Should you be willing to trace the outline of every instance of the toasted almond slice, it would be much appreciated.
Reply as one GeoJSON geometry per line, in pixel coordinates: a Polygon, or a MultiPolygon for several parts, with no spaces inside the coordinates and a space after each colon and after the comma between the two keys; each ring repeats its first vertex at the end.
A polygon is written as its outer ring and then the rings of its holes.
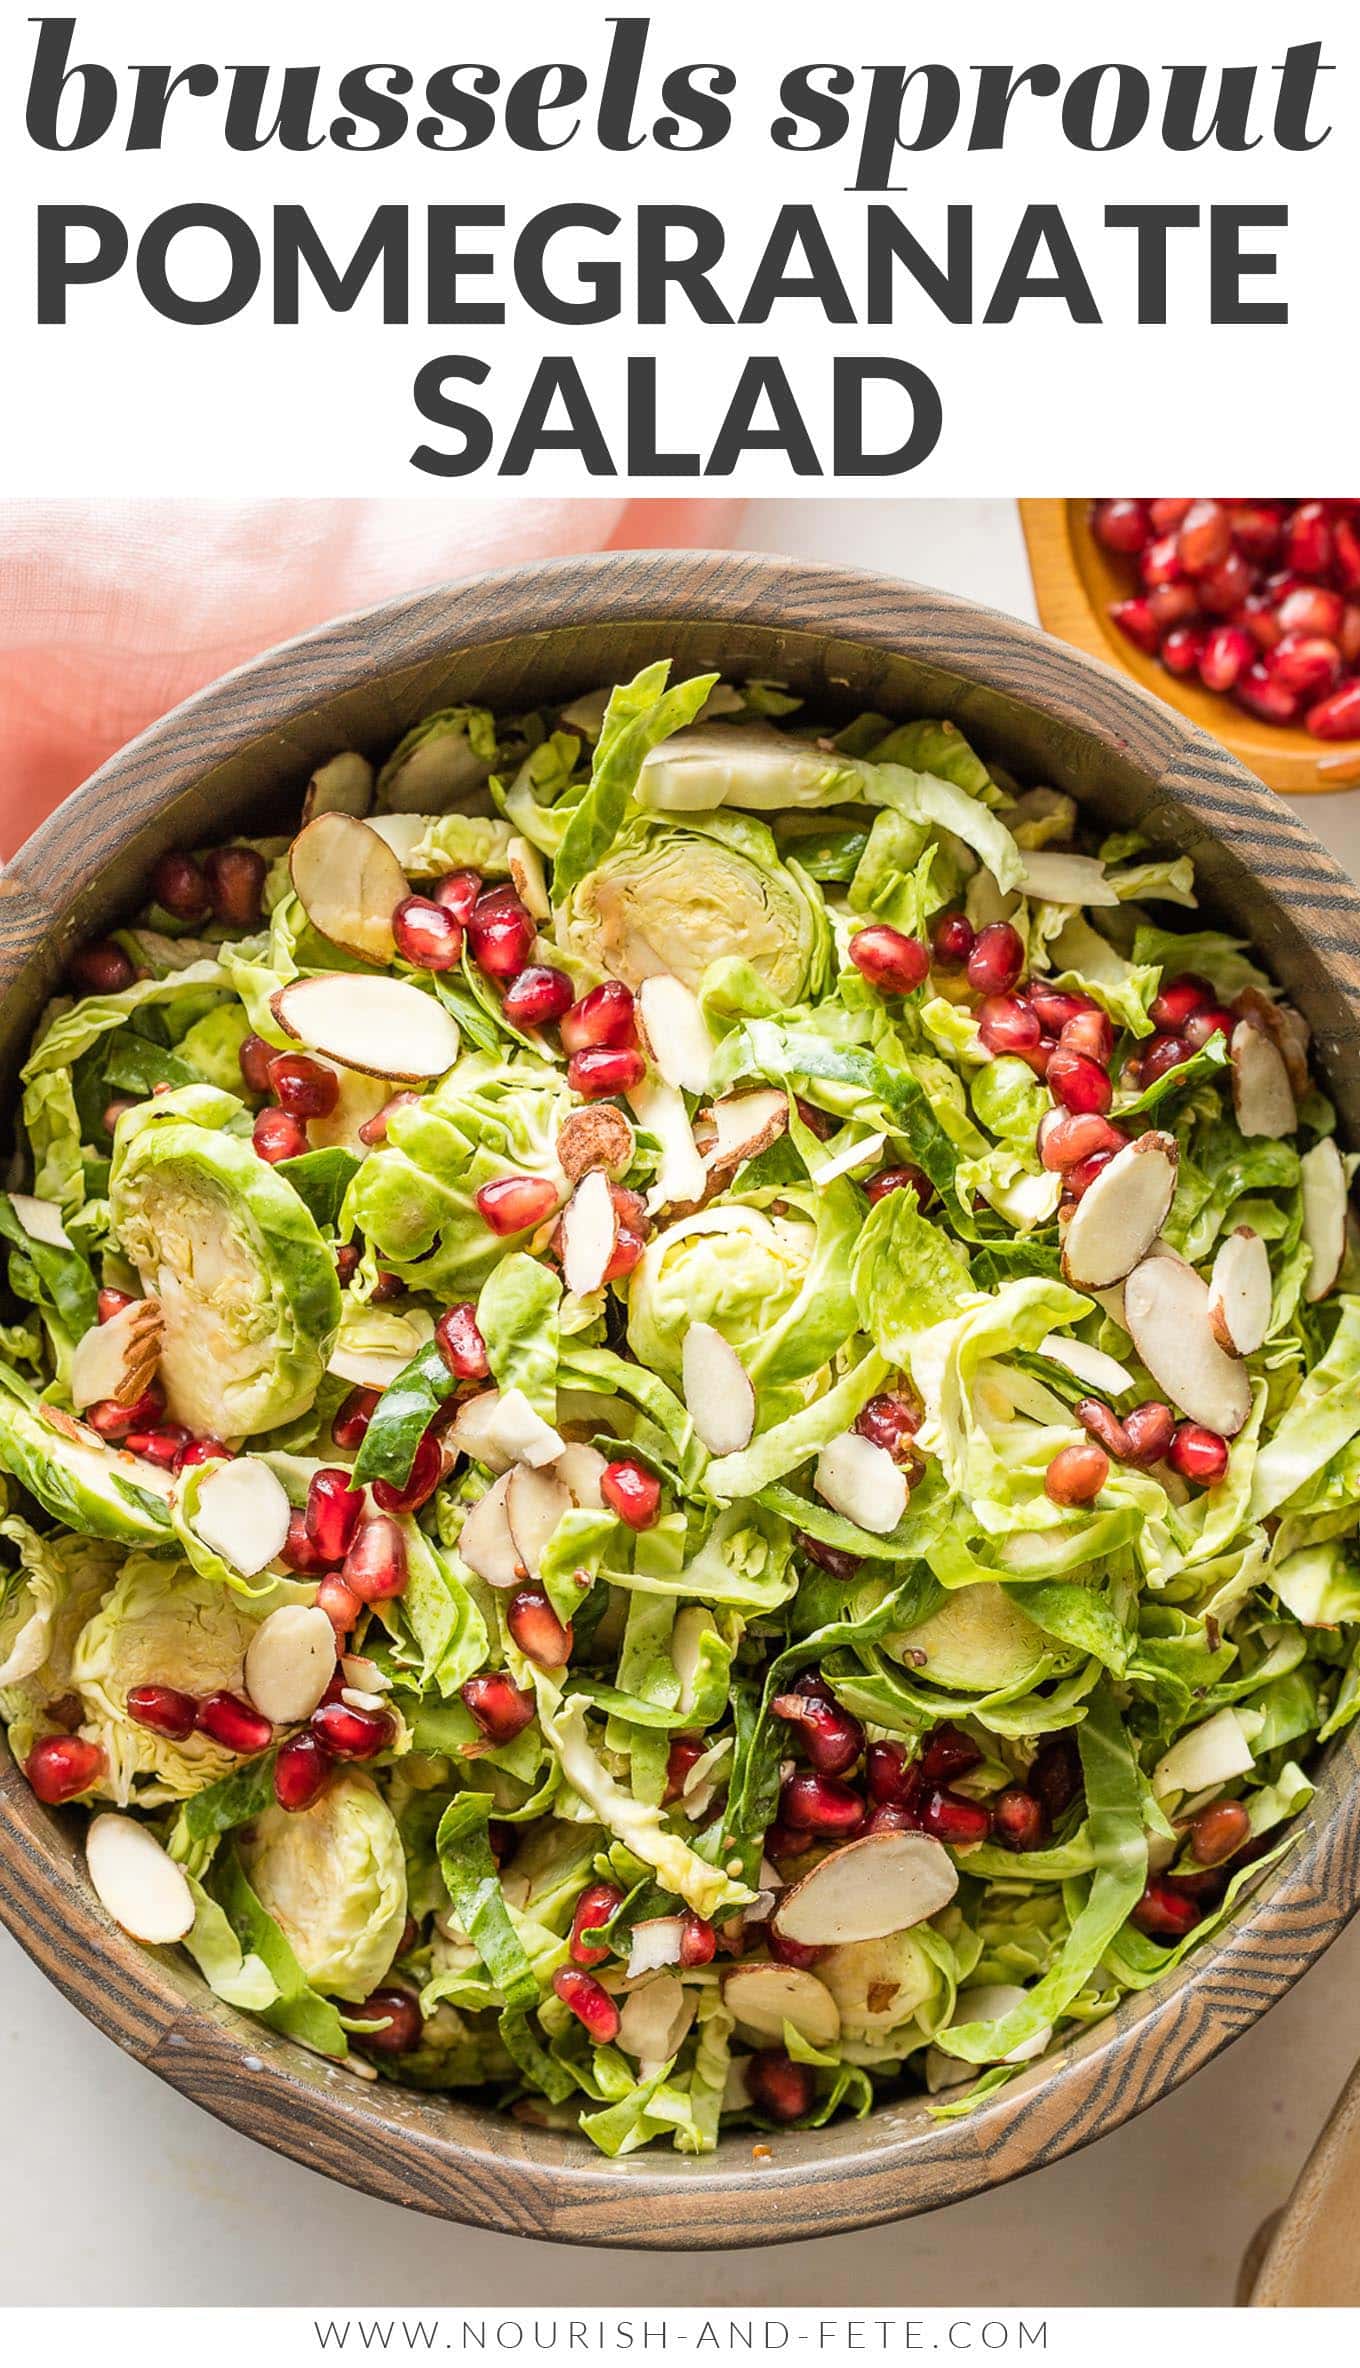
{"type": "Polygon", "coordinates": [[[1210,1322],[1210,1289],[1192,1267],[1177,1258],[1158,1255],[1144,1259],[1124,1281],[1124,1321],[1138,1356],[1166,1398],[1192,1420],[1230,1439],[1242,1428],[1252,1410],[1251,1382],[1240,1359],[1227,1355],[1217,1342],[1210,1322]]]}
{"type": "Polygon", "coordinates": [[[80,1410],[100,1400],[112,1399],[123,1405],[132,1406],[148,1385],[158,1361],[164,1319],[159,1299],[134,1300],[106,1322],[92,1326],[79,1340],[71,1357],[69,1389],[73,1405],[80,1410]]]}
{"type": "Polygon", "coordinates": [[[193,1925],[196,1909],[186,1876],[149,1829],[130,1816],[103,1811],[92,1820],[86,1836],[86,1863],[93,1889],[109,1916],[134,1938],[149,1945],[169,1945],[182,1939],[193,1925]]]}
{"type": "Polygon", "coordinates": [[[526,1573],[508,1521],[507,1498],[512,1474],[508,1472],[497,1479],[466,1516],[457,1543],[457,1552],[474,1572],[496,1588],[509,1588],[522,1584],[526,1573]]]}
{"type": "Polygon", "coordinates": [[[275,1725],[290,1725],[308,1718],[320,1702],[336,1671],[335,1630],[326,1612],[315,1606],[288,1604],[269,1614],[259,1625],[246,1652],[244,1670],[246,1691],[256,1708],[275,1725]]]}
{"type": "Polygon", "coordinates": [[[294,889],[311,924],[331,942],[359,958],[376,963],[391,962],[395,949],[391,915],[409,892],[406,876],[388,844],[362,821],[343,811],[323,811],[307,822],[290,847],[289,868],[294,889]]]}
{"type": "Polygon", "coordinates": [[[514,1454],[503,1450],[496,1434],[500,1405],[500,1392],[492,1388],[460,1401],[457,1412],[446,1433],[447,1440],[458,1450],[496,1475],[507,1473],[515,1459],[514,1454]]]}
{"type": "Polygon", "coordinates": [[[655,1177],[646,1194],[647,1210],[654,1215],[662,1207],[695,1205],[702,1201],[708,1185],[707,1171],[698,1150],[680,1090],[649,1078],[628,1093],[638,1123],[657,1138],[662,1150],[655,1177]]]}
{"type": "Polygon", "coordinates": [[[1062,1250],[1062,1268],[1067,1281],[1078,1290],[1107,1289],[1121,1280],[1145,1257],[1170,1211],[1176,1188],[1179,1149],[1173,1136],[1151,1129],[1116,1154],[1085,1191],[1067,1227],[1062,1250]]]}
{"type": "Polygon", "coordinates": [[[634,1130],[626,1115],[614,1105],[603,1101],[577,1109],[564,1120],[556,1139],[557,1159],[568,1179],[575,1184],[591,1171],[599,1169],[617,1181],[633,1162],[636,1145],[634,1130]]]}
{"type": "Polygon", "coordinates": [[[684,1919],[679,1916],[662,1916],[641,1920],[630,1928],[627,1976],[630,1981],[679,1962],[684,1929],[684,1919]]]}
{"type": "Polygon", "coordinates": [[[8,1196],[13,1211],[24,1231],[33,1239],[51,1247],[69,1249],[73,1247],[65,1227],[60,1206],[56,1203],[21,1192],[10,1192],[8,1196]]]}
{"type": "Polygon", "coordinates": [[[788,1129],[788,1101],[785,1093],[771,1087],[715,1100],[706,1114],[714,1126],[714,1140],[705,1153],[705,1165],[713,1172],[731,1171],[766,1148],[788,1129]]]}
{"type": "Polygon", "coordinates": [[[562,1216],[562,1269],[567,1291],[578,1297],[587,1298],[603,1288],[605,1273],[614,1254],[617,1235],[617,1222],[608,1179],[602,1168],[592,1168],[579,1182],[562,1216]]]}
{"type": "Polygon", "coordinates": [[[722,1979],[723,2000],[743,2034],[782,2046],[785,2020],[812,2045],[821,2048],[832,2047],[840,2036],[841,2017],[835,1999],[813,1972],[772,1962],[736,1965],[722,1979]]]}
{"type": "Polygon", "coordinates": [[[1301,1161],[1302,1199],[1302,1237],[1310,1252],[1311,1262],[1305,1285],[1305,1299],[1314,1304],[1326,1296],[1337,1279],[1345,1252],[1347,1205],[1347,1186],[1343,1162],[1334,1140],[1327,1136],[1314,1145],[1301,1161]]]}
{"type": "Polygon", "coordinates": [[[1263,1344],[1269,1324],[1273,1296],[1269,1257],[1265,1243],[1251,1227],[1239,1226],[1221,1245],[1214,1262],[1209,1285],[1209,1320],[1216,1342],[1228,1355],[1240,1358],[1250,1356],[1263,1344]]]}
{"type": "Polygon", "coordinates": [[[885,1448],[853,1431],[847,1431],[828,1443],[819,1456],[812,1481],[816,1491],[832,1508],[874,1535],[886,1535],[896,1528],[905,1513],[909,1493],[906,1475],[885,1448]]]}
{"type": "Polygon", "coordinates": [[[257,1457],[243,1456],[213,1464],[199,1490],[192,1526],[196,1535],[243,1577],[255,1577],[279,1556],[287,1540],[291,1508],[284,1488],[269,1466],[257,1457]]]}
{"type": "Polygon", "coordinates": [[[512,883],[520,901],[533,919],[543,921],[551,918],[552,908],[541,856],[532,843],[522,836],[514,835],[508,842],[506,854],[512,883]]]}
{"type": "Polygon", "coordinates": [[[1025,876],[1020,884],[1021,895],[1046,902],[1077,907],[1116,907],[1119,897],[1108,881],[1104,865],[1098,859],[1060,850],[1021,848],[1025,876]]]}
{"type": "Polygon", "coordinates": [[[530,1577],[537,1580],[541,1559],[563,1516],[571,1509],[572,1501],[566,1485],[551,1472],[520,1463],[509,1473],[505,1503],[507,1515],[518,1557],[530,1577]]]}
{"type": "Polygon", "coordinates": [[[569,1442],[552,1466],[553,1471],[566,1487],[574,1503],[580,1507],[598,1510],[604,1508],[600,1483],[607,1466],[607,1459],[595,1448],[583,1442],[569,1442]]]}
{"type": "Polygon", "coordinates": [[[514,1387],[499,1394],[494,1413],[489,1419],[490,1435],[507,1460],[538,1468],[554,1463],[566,1444],[555,1428],[540,1417],[521,1389],[514,1387]]]}
{"type": "Polygon", "coordinates": [[[1255,1758],[1236,1710],[1229,1705],[1179,1738],[1155,1765],[1152,1778],[1153,1792],[1159,1796],[1174,1792],[1196,1793],[1250,1772],[1255,1758]]]}
{"type": "Polygon", "coordinates": [[[670,974],[660,973],[641,979],[637,1000],[643,1031],[654,1066],[668,1085],[697,1095],[708,1091],[714,1049],[713,1040],[696,995],[684,983],[670,974]]]}
{"type": "Polygon", "coordinates": [[[457,1023],[434,997],[406,981],[385,976],[330,973],[296,980],[274,994],[269,1008],[285,1033],[308,1048],[351,1069],[400,1082],[421,1083],[444,1075],[458,1058],[460,1039],[457,1023]]]}
{"type": "Polygon", "coordinates": [[[879,1832],[846,1843],[826,1855],[780,1898],[771,1922],[784,1939],[815,1947],[877,1938],[912,1927],[937,1913],[955,1895],[958,1879],[952,1860],[939,1842],[921,1833],[879,1832]]]}
{"type": "Polygon", "coordinates": [[[748,1446],[755,1423],[755,1392],[737,1353],[713,1326],[701,1321],[689,1326],[682,1348],[682,1380],[685,1403],[701,1442],[715,1456],[738,1452],[748,1446]]]}
{"type": "Polygon", "coordinates": [[[1239,1131],[1245,1136],[1281,1139],[1295,1132],[1299,1121],[1284,1057],[1270,1036],[1246,1020],[1234,1029],[1230,1043],[1233,1100],[1239,1131]]]}
{"type": "Polygon", "coordinates": [[[375,776],[373,766],[357,751],[342,751],[318,768],[311,777],[303,802],[302,821],[305,827],[320,815],[333,812],[362,820],[371,808],[375,776]]]}
{"type": "Polygon", "coordinates": [[[650,2072],[673,2058],[687,2033],[697,2010],[697,1994],[683,1985],[674,1975],[659,1972],[630,1993],[623,2004],[616,2044],[650,2072]]]}
{"type": "Polygon", "coordinates": [[[1039,1353],[1064,1368],[1089,1387],[1107,1396],[1119,1396],[1135,1388],[1134,1378],[1118,1360],[1085,1342],[1055,1332],[1048,1334],[1040,1344],[1039,1353]]]}
{"type": "Polygon", "coordinates": [[[842,1148],[810,1171],[810,1183],[822,1187],[839,1177],[879,1161],[888,1138],[884,1132],[876,1132],[842,1148]]]}

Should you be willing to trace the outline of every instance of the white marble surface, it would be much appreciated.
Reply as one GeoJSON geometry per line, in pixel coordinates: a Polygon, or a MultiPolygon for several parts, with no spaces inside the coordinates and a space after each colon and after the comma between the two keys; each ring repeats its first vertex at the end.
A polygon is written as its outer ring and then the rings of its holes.
{"type": "MultiPolygon", "coordinates": [[[[558,2248],[453,2228],[352,2195],[223,2129],[106,2044],[0,1933],[0,2082],[8,2141],[0,2152],[0,2300],[6,2303],[659,2305],[1206,2304],[1230,2301],[1240,2253],[1261,2218],[1283,2198],[1360,2045],[1360,1931],[1352,1931],[1263,2023],[1183,2089],[1093,2149],[1007,2189],[913,2222],[821,2242],[690,2259],[558,2248]]],[[[916,577],[1028,615],[1030,593],[1018,526],[1009,504],[809,501],[760,503],[747,510],[740,540],[751,548],[848,561],[916,577]]],[[[1360,797],[1304,800],[1307,819],[1349,869],[1360,865],[1360,797]]]]}

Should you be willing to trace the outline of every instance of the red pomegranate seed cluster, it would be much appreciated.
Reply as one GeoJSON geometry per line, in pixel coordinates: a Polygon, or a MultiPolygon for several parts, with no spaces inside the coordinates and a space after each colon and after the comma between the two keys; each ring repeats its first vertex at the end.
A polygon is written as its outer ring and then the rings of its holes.
{"type": "Polygon", "coordinates": [[[1103,499],[1092,505],[1092,529],[1099,543],[1131,568],[1138,588],[1110,608],[1111,617],[1131,641],[1177,676],[1191,676],[1267,723],[1300,726],[1324,741],[1360,737],[1360,500],[1103,499]]]}

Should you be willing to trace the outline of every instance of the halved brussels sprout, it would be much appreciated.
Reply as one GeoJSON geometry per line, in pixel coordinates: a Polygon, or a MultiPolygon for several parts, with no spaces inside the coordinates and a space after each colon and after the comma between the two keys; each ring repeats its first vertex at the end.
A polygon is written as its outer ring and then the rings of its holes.
{"type": "Polygon", "coordinates": [[[286,1813],[274,1806],[257,1819],[239,1849],[244,1870],[262,1905],[280,1926],[313,1988],[354,2003],[365,1999],[389,1968],[396,1953],[407,1914],[406,1869],[400,1833],[389,1808],[369,1778],[352,1772],[335,1777],[310,1810],[286,1813]]]}
{"type": "MultiPolygon", "coordinates": [[[[684,1218],[653,1238],[629,1281],[628,1341],[634,1356],[683,1396],[685,1335],[698,1323],[710,1324],[736,1353],[747,1373],[757,1383],[767,1348],[804,1289],[817,1242],[814,1225],[735,1203],[722,1203],[684,1218]]],[[[764,1394],[760,1411],[764,1422],[774,1417],[764,1394]]],[[[797,1391],[789,1403],[800,1404],[805,1392],[797,1391]]]]}
{"type": "Polygon", "coordinates": [[[566,953],[612,975],[636,991],[645,977],[669,973],[695,989],[714,960],[742,955],[782,1002],[796,1004],[818,985],[826,962],[830,931],[819,891],[796,867],[781,862],[768,828],[748,817],[732,814],[685,820],[638,818],[619,835],[602,863],[570,893],[555,922],[558,941],[566,953]]]}
{"type": "Polygon", "coordinates": [[[930,1683],[967,1692],[983,1692],[1014,1688],[1040,1676],[1060,1650],[996,1583],[982,1582],[952,1591],[937,1611],[914,1628],[885,1640],[888,1651],[930,1683]]]}
{"type": "Polygon", "coordinates": [[[332,1255],[307,1208],[285,1179],[257,1155],[248,1136],[224,1131],[242,1112],[238,1100],[207,1087],[186,1087],[127,1113],[118,1126],[110,1183],[110,1208],[115,1237],[163,1308],[165,1328],[160,1368],[172,1414],[195,1431],[234,1440],[292,1421],[312,1403],[340,1321],[341,1301],[332,1255]]]}
{"type": "Polygon", "coordinates": [[[447,810],[488,780],[497,759],[496,721],[487,709],[464,706],[445,710],[423,719],[406,734],[378,775],[376,802],[380,810],[434,814],[447,810]]]}
{"type": "Polygon", "coordinates": [[[167,1505],[172,1485],[168,1472],[125,1451],[113,1451],[93,1430],[60,1409],[42,1403],[20,1377],[0,1367],[0,1467],[12,1474],[53,1518],[82,1537],[108,1539],[128,1544],[168,1543],[171,1525],[167,1505]]]}
{"type": "Polygon", "coordinates": [[[0,1521],[0,1534],[17,1548],[19,1561],[0,1610],[0,1718],[9,1726],[11,1750],[20,1761],[48,1725],[47,1709],[71,1690],[71,1660],[78,1636],[118,1577],[122,1555],[113,1543],[60,1535],[43,1539],[17,1516],[0,1521]]]}

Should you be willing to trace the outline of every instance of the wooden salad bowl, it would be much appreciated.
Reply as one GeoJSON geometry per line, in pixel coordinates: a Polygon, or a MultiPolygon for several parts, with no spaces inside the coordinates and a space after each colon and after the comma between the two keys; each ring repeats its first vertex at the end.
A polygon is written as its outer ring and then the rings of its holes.
{"type": "Polygon", "coordinates": [[[1083,651],[1119,668],[1219,741],[1274,790],[1293,795],[1344,790],[1360,782],[1360,740],[1330,741],[1317,739],[1300,727],[1273,725],[1255,717],[1192,678],[1176,676],[1129,640],[1109,616],[1110,604],[1127,596],[1131,588],[1127,566],[1100,545],[1090,526],[1091,500],[1025,499],[1019,505],[1039,614],[1045,628],[1083,651]]]}
{"type": "MultiPolygon", "coordinates": [[[[30,838],[0,881],[0,1064],[11,1085],[39,1010],[73,945],[126,913],[159,853],[241,829],[288,829],[312,766],[345,745],[383,752],[422,714],[467,699],[512,711],[633,674],[645,661],[670,654],[681,674],[705,668],[784,680],[828,709],[949,715],[987,753],[1022,777],[1073,791],[1111,827],[1136,827],[1195,856],[1208,906],[1249,940],[1308,1017],[1345,1138],[1360,1144],[1360,896],[1318,843],[1216,740],[1119,673],[1016,621],[900,581],[766,557],[677,551],[583,558],[495,573],[345,620],[266,655],[179,708],[104,766],[30,838]]],[[[700,2160],[652,2150],[607,2162],[580,2137],[537,2129],[450,2096],[406,2092],[322,2061],[217,2001],[186,1960],[144,1951],[109,1923],[85,1880],[77,1817],[45,1809],[0,1753],[0,1916],[68,1998],[128,2053],[231,2126],[352,2187],[453,2220],[568,2242],[707,2249],[844,2231],[955,2201],[1056,2159],[1120,2124],[1206,2063],[1296,1980],[1344,1925],[1360,1899],[1360,1727],[1332,1747],[1294,1847],[1206,1951],[957,2121],[932,2123],[919,2096],[882,2103],[868,2118],[756,2144],[746,2131],[700,2160]]]]}

